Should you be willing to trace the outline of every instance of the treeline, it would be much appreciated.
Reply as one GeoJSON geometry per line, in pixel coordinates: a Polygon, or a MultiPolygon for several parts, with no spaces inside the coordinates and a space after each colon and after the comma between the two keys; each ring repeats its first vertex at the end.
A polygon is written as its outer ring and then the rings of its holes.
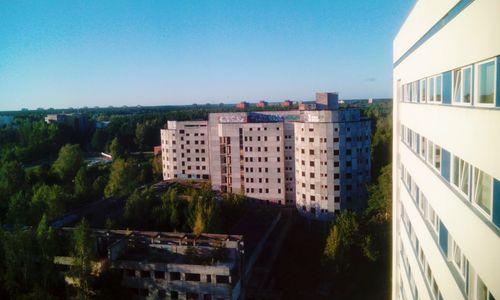
{"type": "Polygon", "coordinates": [[[18,161],[24,165],[28,165],[39,162],[49,162],[51,158],[55,157],[62,146],[66,144],[78,144],[83,145],[90,139],[91,131],[82,131],[77,128],[69,126],[65,124],[48,124],[41,119],[33,120],[29,118],[17,120],[13,126],[6,126],[0,127],[0,162],[18,161]]]}

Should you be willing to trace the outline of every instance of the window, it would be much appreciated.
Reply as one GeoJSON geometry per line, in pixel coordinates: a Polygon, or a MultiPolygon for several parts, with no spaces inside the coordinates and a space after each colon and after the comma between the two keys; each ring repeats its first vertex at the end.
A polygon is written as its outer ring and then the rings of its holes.
{"type": "Polygon", "coordinates": [[[453,156],[452,165],[452,184],[460,190],[464,194],[468,196],[469,194],[469,179],[470,167],[468,163],[456,156],[453,156]]]}
{"type": "Polygon", "coordinates": [[[439,219],[433,208],[430,206],[428,206],[428,219],[431,225],[437,234],[439,231],[439,219]]]}
{"type": "Polygon", "coordinates": [[[420,194],[419,208],[421,212],[424,217],[425,219],[427,215],[427,200],[425,196],[421,191],[420,194]]]}
{"type": "Polygon", "coordinates": [[[478,274],[476,277],[476,299],[479,300],[491,300],[491,298],[489,296],[489,291],[487,287],[482,280],[478,274]]]}
{"type": "Polygon", "coordinates": [[[449,245],[450,245],[449,249],[450,253],[449,252],[450,259],[453,263],[463,278],[465,279],[466,275],[466,261],[465,257],[461,251],[460,247],[458,245],[450,235],[449,236],[449,245]]]}
{"type": "Polygon", "coordinates": [[[485,62],[478,65],[476,74],[478,74],[477,77],[477,104],[491,105],[494,103],[495,87],[495,63],[494,59],[489,61],[485,62]]]}
{"type": "Polygon", "coordinates": [[[441,154],[441,147],[437,145],[434,144],[434,162],[433,166],[439,171],[440,170],[441,154]]]}
{"type": "Polygon", "coordinates": [[[181,279],[180,272],[170,272],[170,279],[171,281],[175,280],[179,280],[181,279]]]}
{"type": "Polygon", "coordinates": [[[421,81],[420,79],[420,97],[419,101],[422,103],[425,103],[427,98],[426,99],[427,93],[427,81],[426,79],[422,79],[421,81]]]}
{"type": "Polygon", "coordinates": [[[429,78],[428,81],[428,102],[434,102],[434,78],[429,78]]]}
{"type": "Polygon", "coordinates": [[[415,81],[411,83],[411,102],[418,102],[418,81],[415,81]]]}
{"type": "Polygon", "coordinates": [[[471,104],[472,92],[472,69],[470,66],[464,68],[453,71],[453,102],[457,104],[471,104]]]}
{"type": "Polygon", "coordinates": [[[437,102],[441,102],[442,98],[442,75],[435,77],[435,96],[434,100],[437,102]]]}
{"type": "Polygon", "coordinates": [[[473,174],[473,194],[472,201],[477,205],[485,212],[489,215],[491,214],[492,202],[492,177],[489,175],[474,167],[473,174]]]}
{"type": "Polygon", "coordinates": [[[430,141],[428,141],[427,144],[427,162],[432,165],[434,164],[434,159],[433,152],[434,144],[430,141]]]}
{"type": "Polygon", "coordinates": [[[427,140],[426,138],[422,136],[421,138],[420,149],[420,153],[421,157],[425,160],[426,158],[427,144],[427,140]]]}

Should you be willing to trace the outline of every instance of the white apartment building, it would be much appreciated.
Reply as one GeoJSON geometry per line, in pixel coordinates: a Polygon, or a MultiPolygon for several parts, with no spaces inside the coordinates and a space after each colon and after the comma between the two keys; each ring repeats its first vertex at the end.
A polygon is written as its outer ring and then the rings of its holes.
{"type": "Polygon", "coordinates": [[[393,246],[392,299],[460,299],[485,300],[500,299],[500,70],[500,0],[418,0],[394,40],[393,92],[394,96],[393,185],[393,246]]]}
{"type": "Polygon", "coordinates": [[[358,208],[365,197],[365,185],[370,182],[370,154],[371,136],[370,121],[362,117],[359,109],[338,109],[338,95],[333,93],[318,93],[316,103],[307,105],[307,110],[217,113],[210,113],[208,121],[168,122],[167,128],[161,131],[164,180],[179,178],[209,179],[213,189],[233,193],[243,193],[248,197],[256,200],[283,205],[295,205],[301,213],[307,216],[320,219],[331,219],[335,213],[344,208],[358,208]]]}
{"type": "Polygon", "coordinates": [[[207,135],[207,121],[188,121],[184,122],[168,121],[166,129],[161,129],[161,146],[163,173],[163,178],[196,179],[209,179],[209,165],[207,135]]]}

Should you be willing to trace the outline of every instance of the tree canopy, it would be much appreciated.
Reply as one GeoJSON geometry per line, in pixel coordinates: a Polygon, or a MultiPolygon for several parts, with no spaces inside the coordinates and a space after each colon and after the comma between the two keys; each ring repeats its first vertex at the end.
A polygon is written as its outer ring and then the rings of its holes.
{"type": "Polygon", "coordinates": [[[79,145],[73,144],[66,144],[60,149],[58,159],[53,163],[53,168],[54,172],[58,175],[61,180],[66,181],[72,181],[76,174],[83,164],[83,159],[81,151],[79,145]]]}

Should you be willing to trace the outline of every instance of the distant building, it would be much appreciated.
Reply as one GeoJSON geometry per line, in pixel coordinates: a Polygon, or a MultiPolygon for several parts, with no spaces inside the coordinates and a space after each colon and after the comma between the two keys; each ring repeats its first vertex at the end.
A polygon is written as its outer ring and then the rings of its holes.
{"type": "Polygon", "coordinates": [[[264,108],[268,106],[268,102],[264,101],[259,101],[256,105],[256,107],[260,108],[264,108]]]}
{"type": "Polygon", "coordinates": [[[48,123],[65,123],[67,115],[65,114],[50,114],[45,117],[45,122],[48,123]]]}
{"type": "Polygon", "coordinates": [[[236,104],[236,108],[239,109],[247,109],[249,107],[249,103],[244,101],[239,102],[241,103],[236,104]]]}
{"type": "MultiPolygon", "coordinates": [[[[102,230],[96,229],[91,231],[91,237],[97,257],[92,263],[93,275],[97,276],[108,268],[120,271],[122,278],[122,286],[126,288],[138,299],[227,299],[233,300],[243,299],[244,291],[243,284],[244,248],[243,237],[239,235],[228,235],[206,234],[197,235],[186,233],[115,230],[102,230]]],[[[53,258],[56,264],[69,266],[73,265],[73,259],[69,256],[61,256],[53,258]]],[[[66,273],[66,282],[72,282],[71,274],[66,273]]],[[[69,231],[73,229],[63,229],[69,231]]]]}
{"type": "Polygon", "coordinates": [[[80,114],[48,114],[45,118],[45,122],[50,124],[51,123],[64,124],[75,129],[77,129],[83,132],[87,130],[89,126],[88,122],[88,118],[84,115],[80,114]]]}
{"type": "Polygon", "coordinates": [[[282,102],[281,103],[281,107],[287,108],[292,106],[293,104],[294,103],[290,100],[286,100],[282,102]]]}
{"type": "Polygon", "coordinates": [[[460,1],[443,1],[417,0],[393,42],[393,100],[392,227],[392,299],[462,299],[487,300],[500,299],[500,1],[490,0],[460,1]]]}
{"type": "Polygon", "coordinates": [[[338,109],[338,95],[334,93],[317,93],[317,102],[303,110],[222,113],[210,113],[208,121],[169,121],[166,129],[161,129],[163,169],[164,179],[209,179],[213,189],[233,193],[244,193],[247,197],[262,201],[278,204],[294,205],[305,215],[320,219],[329,219],[342,208],[355,208],[357,199],[363,199],[366,184],[370,182],[370,150],[371,136],[370,121],[362,117],[359,109],[338,109]]]}
{"type": "Polygon", "coordinates": [[[373,102],[373,98],[369,98],[368,100],[368,104],[372,104],[373,102]]]}

